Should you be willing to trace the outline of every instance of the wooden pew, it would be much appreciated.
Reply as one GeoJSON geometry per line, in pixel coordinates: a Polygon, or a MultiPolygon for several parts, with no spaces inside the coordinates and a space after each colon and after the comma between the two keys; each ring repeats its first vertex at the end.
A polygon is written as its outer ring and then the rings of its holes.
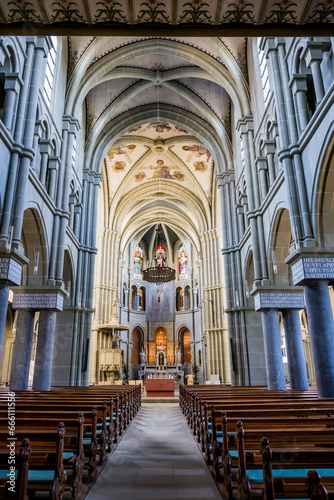
{"type": "MultiPolygon", "coordinates": [[[[30,439],[24,438],[22,442],[23,444],[20,450],[18,460],[17,479],[17,487],[16,494],[19,499],[33,498],[35,491],[49,492],[49,498],[53,500],[62,500],[65,488],[66,476],[63,465],[63,457],[65,430],[64,422],[60,422],[56,430],[42,432],[38,430],[34,432],[30,431],[30,439]],[[55,456],[54,463],[48,462],[48,452],[53,452],[55,456]],[[28,468],[28,456],[29,458],[29,471],[28,468]]],[[[4,498],[10,498],[10,493],[5,485],[4,498]]],[[[2,475],[8,471],[8,466],[6,470],[2,468],[2,475]]]]}

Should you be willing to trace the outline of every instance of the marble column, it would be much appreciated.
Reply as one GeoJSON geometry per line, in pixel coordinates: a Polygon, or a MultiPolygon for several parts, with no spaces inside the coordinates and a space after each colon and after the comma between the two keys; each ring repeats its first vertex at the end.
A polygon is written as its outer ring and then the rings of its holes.
{"type": "Polygon", "coordinates": [[[0,361],[1,359],[2,349],[4,337],[5,328],[7,315],[8,303],[8,299],[9,295],[10,287],[8,284],[4,283],[0,283],[0,361]]]}
{"type": "Polygon", "coordinates": [[[40,312],[39,319],[38,335],[34,373],[33,384],[33,390],[40,391],[50,391],[52,368],[55,333],[56,317],[57,312],[46,310],[40,312]]]}
{"type": "Polygon", "coordinates": [[[278,312],[276,309],[261,310],[262,325],[263,327],[264,345],[266,366],[268,389],[271,390],[286,390],[281,344],[281,338],[279,325],[278,312]]]}
{"type": "Polygon", "coordinates": [[[308,390],[309,387],[308,382],[305,359],[302,337],[302,334],[300,320],[299,311],[294,309],[287,309],[282,310],[287,352],[289,374],[291,390],[308,390]]]}
{"type": "Polygon", "coordinates": [[[11,368],[10,385],[10,390],[13,391],[27,390],[28,386],[31,352],[33,336],[35,310],[20,310],[17,317],[15,343],[14,344],[11,368]]]}
{"type": "Polygon", "coordinates": [[[334,325],[333,316],[327,281],[310,281],[304,284],[304,290],[308,321],[315,371],[319,397],[324,398],[334,398],[334,325]]]}

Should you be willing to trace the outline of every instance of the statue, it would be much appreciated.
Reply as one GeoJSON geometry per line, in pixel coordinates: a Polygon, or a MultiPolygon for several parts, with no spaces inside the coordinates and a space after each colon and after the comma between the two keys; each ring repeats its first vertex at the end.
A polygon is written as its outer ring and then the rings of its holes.
{"type": "Polygon", "coordinates": [[[112,310],[112,316],[118,317],[118,299],[115,299],[113,303],[112,310]]]}
{"type": "Polygon", "coordinates": [[[177,365],[181,365],[182,363],[182,355],[180,349],[179,349],[177,353],[177,365]]]}
{"type": "Polygon", "coordinates": [[[140,354],[141,365],[146,365],[146,355],[143,349],[140,354]]]}

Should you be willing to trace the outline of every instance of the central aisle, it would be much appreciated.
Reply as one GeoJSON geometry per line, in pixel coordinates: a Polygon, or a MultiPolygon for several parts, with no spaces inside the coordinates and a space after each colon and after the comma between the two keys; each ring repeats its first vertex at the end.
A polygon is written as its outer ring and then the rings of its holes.
{"type": "Polygon", "coordinates": [[[112,455],[85,500],[100,500],[104,499],[125,500],[221,500],[218,490],[209,472],[193,437],[177,404],[164,404],[155,403],[143,405],[115,451],[112,455]]]}

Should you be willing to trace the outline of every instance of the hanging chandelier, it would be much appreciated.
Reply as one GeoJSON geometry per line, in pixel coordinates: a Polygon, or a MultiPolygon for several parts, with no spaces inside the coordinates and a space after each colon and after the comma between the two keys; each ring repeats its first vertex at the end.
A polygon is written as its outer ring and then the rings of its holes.
{"type": "MultiPolygon", "coordinates": [[[[171,281],[175,279],[175,270],[167,266],[167,260],[165,264],[164,259],[158,258],[156,254],[151,264],[147,269],[143,269],[143,279],[148,282],[153,283],[158,283],[167,282],[171,281]]],[[[156,229],[156,244],[155,248],[157,248],[159,244],[159,237],[161,238],[162,233],[162,229],[160,223],[156,229]]]]}

